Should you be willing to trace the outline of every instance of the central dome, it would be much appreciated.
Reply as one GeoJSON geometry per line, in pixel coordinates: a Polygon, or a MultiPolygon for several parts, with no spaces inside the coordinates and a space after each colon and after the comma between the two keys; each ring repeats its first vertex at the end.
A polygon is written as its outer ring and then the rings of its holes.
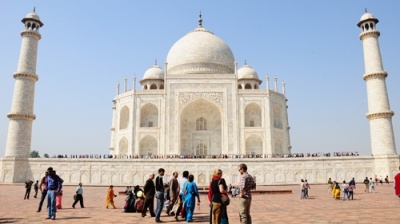
{"type": "Polygon", "coordinates": [[[173,45],[168,54],[166,59],[167,65],[167,74],[209,74],[213,73],[220,74],[233,74],[235,69],[233,53],[227,44],[217,36],[200,26],[180,39],[173,45]]]}

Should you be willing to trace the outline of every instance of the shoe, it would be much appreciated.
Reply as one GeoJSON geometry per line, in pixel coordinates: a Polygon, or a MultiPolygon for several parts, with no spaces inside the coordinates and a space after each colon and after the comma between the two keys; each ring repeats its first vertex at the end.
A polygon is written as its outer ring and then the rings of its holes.
{"type": "Polygon", "coordinates": [[[51,219],[51,217],[47,217],[46,219],[51,219]]]}
{"type": "Polygon", "coordinates": [[[53,217],[50,219],[54,220],[57,218],[53,217]]]}
{"type": "Polygon", "coordinates": [[[38,212],[42,212],[39,210],[35,211],[38,212]]]}
{"type": "Polygon", "coordinates": [[[173,211],[171,212],[170,213],[171,216],[175,216],[175,214],[173,211]]]}
{"type": "Polygon", "coordinates": [[[73,209],[76,209],[74,208],[76,207],[72,206],[73,209]]]}
{"type": "Polygon", "coordinates": [[[147,214],[142,214],[142,217],[145,217],[146,215],[147,214]]]}
{"type": "Polygon", "coordinates": [[[175,220],[178,221],[179,221],[178,217],[175,216],[175,220]]]}
{"type": "Polygon", "coordinates": [[[151,215],[151,217],[155,217],[155,213],[154,215],[151,215]]]}
{"type": "Polygon", "coordinates": [[[160,220],[156,220],[156,223],[162,223],[164,221],[160,220]]]}

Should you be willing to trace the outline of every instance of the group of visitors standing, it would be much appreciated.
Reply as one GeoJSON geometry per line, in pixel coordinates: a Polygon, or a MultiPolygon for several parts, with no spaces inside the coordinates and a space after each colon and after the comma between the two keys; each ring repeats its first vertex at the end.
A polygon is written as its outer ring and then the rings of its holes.
{"type": "MultiPolygon", "coordinates": [[[[41,192],[40,200],[38,206],[37,212],[41,212],[44,202],[47,196],[47,218],[45,219],[49,219],[56,220],[56,215],[57,209],[62,209],[62,197],[63,193],[62,189],[63,179],[58,176],[53,168],[49,167],[46,171],[44,176],[40,179],[40,184],[38,180],[34,185],[35,193],[35,199],[39,191],[41,192]]],[[[75,199],[72,208],[75,208],[76,203],[79,201],[82,208],[83,208],[83,198],[82,194],[83,194],[82,184],[80,183],[76,190],[76,194],[74,197],[75,199]]],[[[29,199],[29,196],[33,182],[34,181],[28,180],[25,184],[26,191],[24,199],[29,199]]]]}
{"type": "MultiPolygon", "coordinates": [[[[165,169],[159,168],[157,177],[154,173],[150,174],[142,190],[138,185],[133,190],[127,189],[126,194],[128,195],[125,201],[124,212],[140,212],[142,217],[146,216],[148,211],[154,219],[156,223],[164,222],[160,218],[165,205],[167,215],[174,217],[176,221],[183,219],[188,222],[193,222],[194,215],[196,206],[200,206],[201,201],[199,191],[193,175],[189,174],[189,171],[183,171],[181,179],[178,172],[173,172],[170,181],[164,179],[165,169]],[[139,210],[135,205],[142,202],[139,210]],[[156,199],[156,208],[154,208],[154,202],[156,199]]],[[[230,200],[228,196],[228,187],[221,169],[216,169],[214,172],[208,188],[208,197],[210,212],[210,224],[224,224],[229,223],[227,208],[230,200]]],[[[53,168],[49,167],[41,180],[36,182],[38,192],[40,189],[41,195],[37,212],[41,212],[44,200],[47,196],[47,219],[56,220],[57,209],[61,208],[62,185],[64,181],[58,176],[53,168]],[[59,201],[59,207],[56,206],[59,201]]],[[[238,203],[239,211],[240,223],[247,224],[251,224],[250,210],[252,197],[251,191],[256,188],[255,179],[248,173],[246,164],[239,164],[238,171],[241,175],[240,183],[239,187],[240,191],[238,203]]],[[[75,209],[76,205],[79,201],[81,208],[84,208],[82,183],[79,184],[75,192],[72,208],[75,209]]],[[[107,189],[106,202],[106,208],[110,207],[115,208],[114,198],[118,196],[114,191],[113,184],[107,189]]],[[[26,181],[26,189],[25,199],[29,199],[30,189],[33,185],[33,181],[26,181]]]]}
{"type": "MultiPolygon", "coordinates": [[[[174,217],[177,222],[182,218],[187,222],[193,222],[194,215],[196,206],[200,206],[201,201],[198,188],[193,176],[187,171],[182,171],[182,177],[178,179],[179,173],[174,171],[171,178],[168,183],[164,179],[165,169],[159,168],[157,177],[154,173],[150,174],[143,188],[144,200],[144,207],[140,214],[143,217],[147,216],[147,211],[154,218],[156,223],[164,222],[161,219],[161,214],[165,205],[166,215],[174,217]],[[156,208],[154,208],[154,200],[156,200],[156,208]]],[[[210,210],[210,224],[224,224],[229,223],[227,208],[230,200],[228,196],[228,187],[224,178],[222,177],[223,173],[221,169],[216,169],[213,174],[208,190],[208,198],[210,210]]],[[[254,179],[251,175],[247,173],[247,168],[246,164],[240,164],[237,169],[241,175],[240,185],[239,187],[240,191],[238,204],[239,208],[240,223],[245,224],[252,224],[250,211],[252,196],[251,191],[257,187],[254,179]]],[[[113,199],[116,195],[112,192],[107,194],[107,198],[113,199]]],[[[129,200],[129,195],[126,200],[129,200]]]]}
{"type": "Polygon", "coordinates": [[[336,181],[332,181],[330,177],[328,180],[328,190],[332,195],[334,199],[341,199],[342,197],[342,200],[353,200],[354,198],[354,192],[356,188],[356,183],[354,178],[347,184],[345,180],[344,180],[341,185],[340,183],[336,181]]]}

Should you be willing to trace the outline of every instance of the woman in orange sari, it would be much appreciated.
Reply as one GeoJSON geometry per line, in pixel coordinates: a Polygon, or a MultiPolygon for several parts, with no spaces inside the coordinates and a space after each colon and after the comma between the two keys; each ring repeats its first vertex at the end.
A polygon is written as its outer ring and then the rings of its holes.
{"type": "Polygon", "coordinates": [[[106,198],[106,209],[107,207],[107,210],[110,205],[115,209],[116,209],[115,205],[114,204],[114,197],[118,196],[114,194],[113,185],[111,185],[108,190],[106,198]]]}

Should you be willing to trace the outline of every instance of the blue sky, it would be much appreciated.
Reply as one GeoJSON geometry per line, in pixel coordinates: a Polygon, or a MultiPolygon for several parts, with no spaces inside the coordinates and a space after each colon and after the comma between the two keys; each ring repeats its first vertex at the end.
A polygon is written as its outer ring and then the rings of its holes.
{"type": "Polygon", "coordinates": [[[377,27],[381,34],[379,38],[384,67],[389,75],[386,80],[391,107],[394,112],[393,123],[396,140],[400,142],[400,65],[400,54],[398,16],[400,1],[349,1],[345,0],[329,1],[224,1],[127,1],[0,1],[2,29],[0,37],[0,157],[4,156],[8,129],[7,115],[10,111],[14,84],[13,74],[17,68],[21,42],[20,31],[24,28],[21,19],[35,8],[44,25],[41,30],[42,38],[39,43],[37,70],[39,77],[36,87],[34,112],[37,118],[33,123],[32,148],[42,154],[105,154],[109,152],[112,111],[112,101],[116,93],[116,83],[128,78],[128,88],[132,88],[132,78],[135,73],[139,81],[146,70],[152,66],[156,59],[162,67],[169,50],[176,41],[197,26],[199,10],[203,16],[203,26],[224,40],[231,48],[240,67],[245,61],[257,71],[262,80],[267,73],[270,77],[278,76],[278,83],[285,81],[286,85],[292,152],[318,152],[357,151],[363,155],[370,155],[369,121],[364,117],[367,112],[367,99],[366,86],[362,77],[364,70],[362,43],[359,39],[360,30],[356,25],[366,8],[380,20],[377,27]]]}

